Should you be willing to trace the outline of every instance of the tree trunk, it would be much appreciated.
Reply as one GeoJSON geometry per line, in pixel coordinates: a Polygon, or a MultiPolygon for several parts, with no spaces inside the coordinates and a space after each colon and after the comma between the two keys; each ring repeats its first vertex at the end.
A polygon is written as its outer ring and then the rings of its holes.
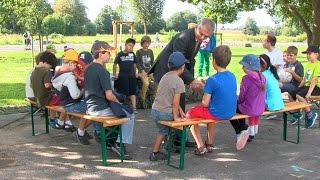
{"type": "Polygon", "coordinates": [[[320,44],[320,1],[318,0],[312,0],[312,8],[313,24],[313,35],[312,44],[315,45],[319,46],[320,44]]]}
{"type": "Polygon", "coordinates": [[[147,22],[148,21],[144,20],[144,35],[147,35],[147,22]]]}
{"type": "MultiPolygon", "coordinates": [[[[301,15],[294,6],[291,5],[288,0],[281,0],[281,3],[286,7],[296,20],[298,20],[306,34],[307,34],[307,42],[309,46],[312,43],[313,39],[313,34],[310,27],[309,27],[307,23],[301,15]]],[[[315,1],[319,1],[317,0],[312,0],[315,1]]]]}

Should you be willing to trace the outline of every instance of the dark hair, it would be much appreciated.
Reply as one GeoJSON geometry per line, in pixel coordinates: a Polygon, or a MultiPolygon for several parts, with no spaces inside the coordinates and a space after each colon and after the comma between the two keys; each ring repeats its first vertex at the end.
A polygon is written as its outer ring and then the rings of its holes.
{"type": "Polygon", "coordinates": [[[125,44],[132,43],[133,43],[134,46],[136,42],[135,39],[131,38],[128,38],[125,42],[125,44]]]}
{"type": "Polygon", "coordinates": [[[52,66],[51,67],[53,70],[57,65],[57,60],[56,56],[52,53],[48,51],[43,51],[45,52],[42,52],[39,58],[40,58],[39,61],[40,62],[46,63],[52,66]]]}
{"type": "Polygon", "coordinates": [[[140,43],[141,47],[142,46],[144,42],[148,42],[151,43],[151,38],[148,36],[146,35],[142,37],[140,43]]]}
{"type": "Polygon", "coordinates": [[[275,46],[277,40],[275,36],[276,35],[270,34],[266,34],[267,38],[267,41],[270,42],[271,45],[274,46],[275,46]]]}
{"type": "Polygon", "coordinates": [[[266,69],[269,69],[269,67],[271,72],[277,80],[279,80],[280,79],[277,73],[277,69],[271,64],[269,56],[265,54],[263,54],[259,56],[260,61],[260,65],[263,67],[266,67],[266,69]]]}
{"type": "Polygon", "coordinates": [[[35,61],[37,65],[39,64],[41,55],[42,55],[44,51],[43,52],[39,52],[35,57],[35,61]]]}
{"type": "Polygon", "coordinates": [[[183,64],[178,67],[169,67],[170,72],[171,71],[174,71],[179,69],[185,64],[183,64]]]}
{"type": "Polygon", "coordinates": [[[215,62],[219,67],[226,68],[230,62],[232,54],[230,48],[228,46],[224,45],[221,45],[213,49],[212,53],[212,57],[215,62]]]}
{"type": "Polygon", "coordinates": [[[298,50],[296,46],[289,46],[287,49],[287,53],[291,53],[295,55],[299,54],[298,53],[298,50]]]}

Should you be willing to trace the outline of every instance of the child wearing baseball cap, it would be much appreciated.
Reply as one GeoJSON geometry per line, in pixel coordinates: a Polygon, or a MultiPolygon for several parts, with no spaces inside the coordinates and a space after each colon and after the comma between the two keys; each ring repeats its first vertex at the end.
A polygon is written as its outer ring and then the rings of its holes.
{"type": "Polygon", "coordinates": [[[170,71],[165,74],[160,80],[156,96],[154,102],[152,106],[151,114],[152,118],[155,122],[158,129],[158,133],[155,139],[155,142],[149,157],[150,161],[165,160],[167,155],[161,152],[160,151],[160,147],[163,140],[167,134],[168,136],[169,128],[165,126],[158,123],[160,121],[171,120],[178,121],[182,121],[185,114],[179,104],[180,98],[181,93],[185,93],[185,86],[183,80],[179,77],[184,71],[185,65],[188,61],[181,52],[173,52],[170,56],[168,62],[168,66],[170,71]]]}
{"type": "MultiPolygon", "coordinates": [[[[63,62],[61,67],[52,79],[53,85],[59,92],[59,99],[63,107],[67,112],[76,113],[86,113],[86,105],[83,99],[83,93],[84,93],[83,89],[80,89],[78,83],[77,78],[73,72],[76,68],[78,63],[78,53],[74,49],[70,49],[65,51],[62,58],[63,62]]],[[[79,128],[77,129],[72,125],[71,121],[67,121],[64,123],[57,122],[59,123],[57,125],[59,129],[70,129],[73,133],[73,134],[81,144],[88,145],[90,144],[89,139],[92,139],[92,136],[88,134],[88,132],[84,129],[91,124],[86,119],[80,118],[79,128]]]]}
{"type": "MultiPolygon", "coordinates": [[[[297,90],[289,92],[290,96],[294,100],[298,99],[298,101],[307,103],[310,99],[311,95],[315,96],[320,95],[320,79],[319,81],[320,73],[319,51],[319,47],[314,45],[310,45],[306,50],[307,51],[302,52],[303,54],[307,54],[307,58],[309,62],[306,66],[305,69],[305,75],[299,86],[297,90]]],[[[310,107],[306,108],[305,107],[306,115],[306,128],[310,128],[314,125],[316,118],[317,120],[318,115],[316,112],[312,112],[310,107]]],[[[299,117],[295,118],[295,122],[290,124],[294,124],[298,122],[297,118],[302,118],[302,117],[301,113],[298,113],[299,117]]]]}
{"type": "Polygon", "coordinates": [[[76,69],[72,71],[77,78],[78,83],[80,87],[80,89],[82,89],[84,84],[84,72],[86,68],[89,64],[93,62],[94,59],[92,54],[90,52],[84,51],[80,53],[79,52],[78,59],[78,63],[76,69]]]}

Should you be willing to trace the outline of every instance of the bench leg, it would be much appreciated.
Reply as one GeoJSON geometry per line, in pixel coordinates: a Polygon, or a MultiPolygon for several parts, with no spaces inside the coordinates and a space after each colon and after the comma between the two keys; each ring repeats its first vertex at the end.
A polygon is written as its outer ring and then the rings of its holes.
{"type": "Polygon", "coordinates": [[[183,128],[180,147],[180,162],[179,169],[182,170],[184,169],[184,164],[185,152],[186,140],[187,130],[187,126],[183,126],[183,128]]]}
{"type": "Polygon", "coordinates": [[[120,140],[120,156],[121,162],[123,162],[124,154],[124,149],[122,141],[122,125],[119,125],[119,131],[118,132],[120,140]]]}
{"type": "Polygon", "coordinates": [[[173,128],[169,127],[168,140],[167,146],[168,152],[167,161],[167,165],[170,165],[171,155],[172,140],[173,138],[172,133],[172,129],[173,128]]]}
{"type": "Polygon", "coordinates": [[[49,109],[45,108],[45,124],[46,122],[45,126],[46,130],[46,134],[50,133],[49,132],[49,115],[48,110],[49,109]]]}
{"type": "Polygon", "coordinates": [[[106,144],[106,139],[105,128],[104,128],[102,123],[100,123],[100,132],[101,130],[100,137],[101,150],[102,158],[102,164],[103,166],[107,166],[107,159],[106,144]]]}
{"type": "Polygon", "coordinates": [[[284,122],[283,123],[283,140],[286,141],[287,141],[287,131],[288,133],[287,124],[287,116],[288,116],[286,112],[284,112],[283,115],[284,122]]]}
{"type": "Polygon", "coordinates": [[[34,123],[34,108],[32,104],[30,105],[31,109],[31,116],[32,130],[32,136],[35,136],[35,132],[34,123]]]}

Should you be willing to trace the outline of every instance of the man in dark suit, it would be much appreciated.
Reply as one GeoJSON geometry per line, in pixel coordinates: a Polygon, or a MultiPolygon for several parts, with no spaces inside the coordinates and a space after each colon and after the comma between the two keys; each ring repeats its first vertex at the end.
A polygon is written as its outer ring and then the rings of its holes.
{"type": "MultiPolygon", "coordinates": [[[[202,41],[210,36],[214,32],[215,25],[213,21],[205,18],[195,27],[190,29],[185,30],[175,35],[167,45],[158,56],[155,63],[149,72],[150,75],[152,72],[156,83],[158,84],[163,76],[169,71],[168,64],[168,59],[172,52],[179,51],[184,55],[186,59],[190,61],[186,66],[185,70],[181,76],[185,84],[190,86],[193,90],[197,91],[202,89],[204,85],[201,81],[195,80],[194,76],[195,56],[196,56],[202,41]]],[[[181,108],[185,111],[185,94],[181,94],[180,103],[181,108]]]]}
{"type": "MultiPolygon", "coordinates": [[[[186,64],[186,67],[181,77],[185,84],[190,86],[194,91],[198,91],[204,88],[204,84],[200,81],[195,79],[194,76],[195,57],[197,54],[202,41],[207,38],[213,33],[215,26],[214,22],[211,20],[206,18],[199,22],[196,27],[185,30],[175,35],[167,45],[158,56],[155,63],[151,69],[148,74],[154,73],[153,74],[156,83],[159,84],[161,79],[169,70],[168,63],[168,59],[171,54],[176,51],[180,51],[184,56],[190,63],[186,64]]],[[[185,110],[185,93],[182,93],[180,99],[180,105],[184,112],[185,110]]],[[[187,142],[186,146],[194,146],[194,143],[187,142]]]]}

